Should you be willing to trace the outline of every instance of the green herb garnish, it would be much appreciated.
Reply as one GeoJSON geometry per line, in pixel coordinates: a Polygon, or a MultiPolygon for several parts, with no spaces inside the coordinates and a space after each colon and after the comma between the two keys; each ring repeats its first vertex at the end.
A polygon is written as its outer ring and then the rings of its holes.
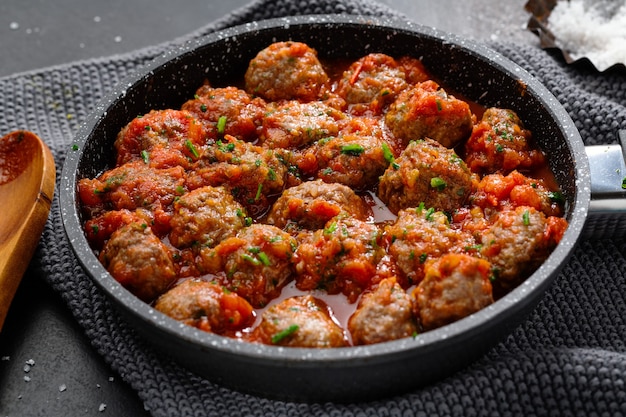
{"type": "Polygon", "coordinates": [[[296,324],[292,324],[292,325],[281,331],[272,336],[271,341],[274,345],[280,342],[289,336],[293,334],[299,329],[299,325],[296,324]]]}
{"type": "Polygon", "coordinates": [[[199,154],[194,144],[188,139],[185,141],[185,145],[187,148],[195,158],[199,158],[199,154]]]}
{"type": "Polygon", "coordinates": [[[430,182],[430,186],[433,188],[437,189],[438,191],[442,191],[446,188],[447,184],[446,181],[439,177],[433,177],[430,182]]]}
{"type": "Polygon", "coordinates": [[[271,261],[269,257],[266,253],[261,251],[261,252],[258,253],[257,256],[261,263],[265,266],[269,266],[271,265],[271,261]]]}
{"type": "Polygon", "coordinates": [[[348,155],[357,156],[363,153],[365,150],[362,145],[356,144],[347,144],[349,145],[345,145],[341,146],[341,153],[344,154],[348,155]]]}
{"type": "Polygon", "coordinates": [[[382,147],[383,155],[385,159],[389,164],[393,164],[395,160],[394,156],[389,147],[386,143],[384,143],[380,146],[382,147]]]}
{"type": "MultiPolygon", "coordinates": [[[[562,193],[558,191],[553,191],[555,192],[549,192],[548,195],[549,199],[553,202],[561,203],[565,200],[563,195],[562,193]]],[[[626,177],[622,182],[622,188],[626,188],[626,177]]]]}
{"type": "Polygon", "coordinates": [[[217,123],[217,130],[219,134],[224,134],[227,118],[226,116],[220,116],[217,123]]]}

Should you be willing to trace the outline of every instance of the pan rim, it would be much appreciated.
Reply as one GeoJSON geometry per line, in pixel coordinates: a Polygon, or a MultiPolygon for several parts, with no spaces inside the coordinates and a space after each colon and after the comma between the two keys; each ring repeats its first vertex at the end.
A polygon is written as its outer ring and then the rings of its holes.
{"type": "Polygon", "coordinates": [[[443,343],[460,342],[469,338],[480,328],[508,319],[518,310],[526,308],[531,293],[544,292],[572,252],[582,232],[587,214],[590,198],[589,169],[582,140],[569,115],[547,88],[521,67],[480,43],[401,19],[338,15],[314,15],[271,19],[237,26],[213,33],[162,53],[152,61],[122,81],[103,98],[81,126],[74,138],[72,150],[68,151],[60,180],[60,203],[63,225],[73,250],[86,272],[106,295],[130,314],[155,327],[160,331],[192,344],[203,350],[214,350],[236,354],[243,358],[260,359],[281,364],[297,363],[303,366],[319,366],[348,367],[354,363],[375,359],[381,361],[398,354],[414,354],[418,351],[436,349],[443,343]],[[249,343],[201,331],[182,324],[157,311],[128,292],[106,271],[90,248],[83,233],[77,208],[76,186],[78,165],[83,155],[84,146],[91,133],[112,104],[121,99],[136,85],[162,66],[169,65],[197,48],[253,31],[292,27],[302,25],[365,25],[409,32],[438,39],[481,57],[491,56],[492,64],[509,76],[517,77],[525,82],[529,92],[536,95],[554,114],[559,121],[570,152],[574,156],[576,191],[568,219],[569,225],[561,242],[542,265],[520,285],[495,303],[465,318],[443,327],[423,333],[416,337],[364,346],[322,349],[308,348],[289,348],[249,343]]]}

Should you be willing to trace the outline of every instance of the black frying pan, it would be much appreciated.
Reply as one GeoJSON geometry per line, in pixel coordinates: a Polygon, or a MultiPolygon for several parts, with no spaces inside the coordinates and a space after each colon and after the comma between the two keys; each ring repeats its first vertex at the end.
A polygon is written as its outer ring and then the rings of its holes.
{"type": "Polygon", "coordinates": [[[77,146],[69,151],[61,177],[60,196],[64,226],[75,253],[87,272],[137,330],[156,347],[193,371],[213,381],[238,390],[275,398],[311,401],[348,401],[370,399],[402,392],[450,375],[474,361],[520,323],[535,306],[568,258],[583,230],[590,202],[590,168],[580,136],[566,112],[551,93],[521,68],[485,47],[433,29],[399,21],[381,20],[369,17],[323,16],[309,17],[305,16],[252,23],[213,34],[162,55],[144,69],[123,82],[103,100],[82,126],[74,141],[77,146]],[[456,92],[483,105],[510,108],[516,111],[545,153],[566,199],[566,216],[569,226],[561,242],[542,266],[518,287],[492,305],[462,320],[412,338],[362,347],[323,349],[286,348],[253,344],[214,335],[181,324],[155,310],[135,297],[112,278],[96,258],[85,238],[76,190],[77,182],[84,177],[92,178],[112,167],[115,136],[133,118],[152,109],[179,108],[208,77],[214,86],[244,75],[249,60],[270,43],[281,40],[303,41],[316,49],[321,57],[341,57],[355,59],[371,52],[382,52],[393,56],[410,55],[421,58],[427,67],[456,92]]]}

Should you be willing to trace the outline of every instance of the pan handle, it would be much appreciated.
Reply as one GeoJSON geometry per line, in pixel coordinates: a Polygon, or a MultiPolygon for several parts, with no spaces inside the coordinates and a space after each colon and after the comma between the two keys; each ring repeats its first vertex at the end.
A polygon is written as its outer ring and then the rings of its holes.
{"type": "Polygon", "coordinates": [[[589,216],[586,224],[585,233],[588,237],[602,238],[607,237],[626,237],[626,130],[620,130],[618,134],[619,144],[589,146],[585,147],[590,167],[591,189],[591,201],[589,209],[589,216]]]}

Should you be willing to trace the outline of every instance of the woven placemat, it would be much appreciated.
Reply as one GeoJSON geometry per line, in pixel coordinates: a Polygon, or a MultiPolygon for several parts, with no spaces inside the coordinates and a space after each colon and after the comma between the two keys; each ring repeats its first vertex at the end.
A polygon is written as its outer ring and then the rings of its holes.
{"type": "MultiPolygon", "coordinates": [[[[393,398],[360,404],[305,404],[275,401],[231,391],[198,377],[159,355],[146,345],[120,317],[79,266],[64,235],[57,197],[54,202],[35,260],[44,271],[47,282],[61,295],[94,347],[106,361],[138,394],[153,416],[531,416],[535,415],[606,416],[626,415],[626,243],[620,238],[582,242],[540,304],[523,324],[480,360],[464,370],[439,383],[393,398]]],[[[59,172],[75,132],[96,103],[122,79],[167,48],[222,28],[255,20],[292,15],[330,13],[400,16],[397,12],[370,0],[259,0],[208,26],[181,39],[128,54],[74,63],[16,75],[0,79],[0,133],[22,128],[34,131],[47,142],[55,156],[59,172]]],[[[492,47],[532,73],[561,101],[575,122],[586,144],[615,143],[618,129],[626,129],[626,77],[620,73],[606,74],[569,66],[550,53],[529,45],[492,43],[492,47]]]]}

